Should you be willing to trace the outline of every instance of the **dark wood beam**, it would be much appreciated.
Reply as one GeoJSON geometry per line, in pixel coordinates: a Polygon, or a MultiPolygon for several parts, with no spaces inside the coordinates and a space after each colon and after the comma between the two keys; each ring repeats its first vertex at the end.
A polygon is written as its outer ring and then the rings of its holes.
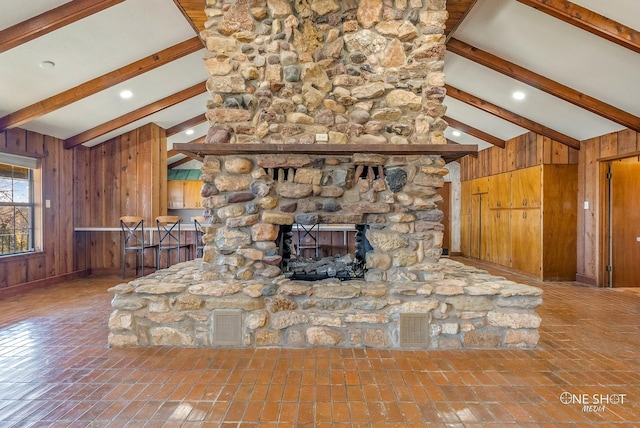
{"type": "Polygon", "coordinates": [[[199,159],[194,159],[189,157],[185,157],[168,165],[167,166],[168,169],[171,169],[184,164],[192,160],[197,160],[199,159]]]}
{"type": "Polygon", "coordinates": [[[447,0],[447,4],[446,7],[449,14],[446,24],[445,34],[448,40],[460,25],[477,2],[477,0],[447,0]]]}
{"type": "Polygon", "coordinates": [[[478,149],[478,145],[444,144],[202,144],[178,143],[173,146],[175,150],[197,159],[205,155],[267,154],[274,154],[286,156],[287,154],[334,155],[352,155],[356,153],[375,153],[383,155],[409,155],[413,154],[422,155],[440,155],[447,162],[458,159],[469,154],[476,153],[478,149]]]}
{"type": "Polygon", "coordinates": [[[475,107],[528,130],[547,137],[578,150],[580,149],[580,141],[530,120],[491,103],[449,85],[445,85],[448,96],[475,107]]]}
{"type": "MultiPolygon", "coordinates": [[[[202,144],[205,142],[206,136],[203,136],[196,139],[190,141],[185,144],[202,144]]],[[[175,150],[171,149],[173,150],[168,150],[167,154],[167,158],[178,155],[178,154],[182,154],[182,152],[175,150]]]]}
{"type": "Polygon", "coordinates": [[[167,129],[166,132],[166,136],[169,137],[191,128],[207,121],[205,114],[202,114],[182,122],[167,129]]]}
{"type": "Polygon", "coordinates": [[[69,149],[84,143],[107,133],[165,109],[188,99],[206,92],[206,82],[200,82],[200,83],[157,101],[93,128],[69,138],[64,141],[64,148],[69,149]]]}
{"type": "Polygon", "coordinates": [[[26,107],[0,118],[0,130],[15,127],[36,119],[53,111],[68,105],[132,78],[169,63],[204,48],[199,37],[194,37],[130,64],[114,71],[93,79],[75,87],[26,107]]]}
{"type": "Polygon", "coordinates": [[[576,4],[563,0],[516,0],[522,3],[570,24],[638,53],[640,53],[640,32],[576,4]]]}
{"type": "Polygon", "coordinates": [[[456,39],[451,39],[447,44],[447,50],[531,86],[541,90],[591,112],[640,133],[640,117],[631,114],[545,77],[535,73],[501,58],[456,39]]]}
{"type": "Polygon", "coordinates": [[[205,12],[206,5],[204,0],[173,0],[175,5],[177,6],[194,30],[196,34],[198,34],[205,29],[205,23],[208,19],[205,12]]]}
{"type": "Polygon", "coordinates": [[[458,121],[450,117],[446,116],[442,118],[449,124],[450,128],[451,127],[480,139],[500,148],[506,148],[506,141],[498,138],[485,132],[471,126],[458,121]]]}
{"type": "Polygon", "coordinates": [[[115,5],[125,0],[104,0],[100,1],[90,0],[74,0],[29,19],[0,31],[0,53],[8,50],[34,39],[115,5]]]}
{"type": "MultiPolygon", "coordinates": [[[[168,165],[168,169],[174,168],[178,166],[182,165],[192,160],[202,161],[203,159],[195,156],[191,157],[187,156],[183,158],[168,165]]],[[[206,136],[202,136],[185,144],[202,144],[206,141],[206,136]]],[[[175,150],[169,150],[167,158],[174,156],[178,154],[183,154],[182,152],[175,150]]]]}

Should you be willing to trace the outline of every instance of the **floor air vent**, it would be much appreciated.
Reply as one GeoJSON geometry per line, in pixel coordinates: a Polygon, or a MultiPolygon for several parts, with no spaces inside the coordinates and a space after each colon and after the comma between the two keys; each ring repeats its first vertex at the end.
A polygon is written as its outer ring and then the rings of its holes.
{"type": "Polygon", "coordinates": [[[420,313],[400,313],[400,347],[415,347],[426,348],[429,344],[429,315],[420,313]]]}
{"type": "Polygon", "coordinates": [[[243,344],[242,323],[242,311],[238,310],[215,310],[213,313],[213,334],[212,345],[229,346],[240,346],[243,344]]]}

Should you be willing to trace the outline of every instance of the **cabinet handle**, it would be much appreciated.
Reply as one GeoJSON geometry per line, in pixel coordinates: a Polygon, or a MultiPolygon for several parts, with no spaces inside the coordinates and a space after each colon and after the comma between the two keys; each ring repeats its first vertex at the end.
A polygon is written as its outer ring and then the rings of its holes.
{"type": "Polygon", "coordinates": [[[526,217],[526,211],[523,211],[522,218],[526,219],[527,215],[526,217]]]}
{"type": "Polygon", "coordinates": [[[497,218],[500,218],[500,212],[497,213],[497,218]]]}

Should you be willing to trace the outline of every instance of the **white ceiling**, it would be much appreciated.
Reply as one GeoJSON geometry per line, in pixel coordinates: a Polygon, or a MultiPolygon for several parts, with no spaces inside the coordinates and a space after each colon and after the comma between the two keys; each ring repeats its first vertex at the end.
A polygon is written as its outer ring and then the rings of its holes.
{"type": "MultiPolygon", "coordinates": [[[[0,54],[0,117],[8,114],[122,67],[195,36],[195,31],[172,0],[128,0],[0,54]],[[43,61],[53,61],[57,65],[52,69],[43,69],[38,65],[43,61]]],[[[514,0],[479,0],[452,36],[457,39],[612,105],[636,116],[640,116],[640,87],[637,83],[640,55],[554,18],[514,0]]],[[[206,80],[207,74],[202,61],[204,49],[22,125],[26,129],[65,139],[206,80]],[[123,101],[118,95],[123,88],[134,92],[133,98],[123,101]]],[[[623,129],[620,125],[457,55],[448,52],[445,65],[448,84],[571,137],[583,140],[623,129]],[[526,100],[516,101],[510,96],[515,89],[526,93],[526,100]]],[[[168,128],[204,113],[209,95],[204,93],[87,142],[87,146],[96,145],[149,122],[168,128]]],[[[527,130],[449,97],[444,100],[448,108],[447,116],[504,140],[523,134],[527,130]]],[[[574,0],[573,2],[640,31],[640,3],[636,0],[574,0]]],[[[0,31],[66,3],[60,0],[21,0],[18,8],[15,0],[0,0],[0,31]]],[[[169,150],[174,142],[188,142],[206,134],[208,124],[195,126],[192,136],[182,132],[169,138],[169,150]]],[[[462,144],[478,144],[482,148],[489,147],[488,143],[466,134],[456,137],[451,126],[445,133],[449,139],[462,144]]],[[[180,159],[179,155],[169,158],[170,163],[180,159]]]]}

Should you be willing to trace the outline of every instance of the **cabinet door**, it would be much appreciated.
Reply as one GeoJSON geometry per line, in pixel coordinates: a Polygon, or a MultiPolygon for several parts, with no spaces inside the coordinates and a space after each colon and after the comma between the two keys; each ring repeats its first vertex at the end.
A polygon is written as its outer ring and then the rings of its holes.
{"type": "Polygon", "coordinates": [[[471,187],[472,194],[478,194],[487,193],[489,184],[488,186],[489,180],[488,182],[488,177],[483,177],[485,178],[480,178],[472,180],[471,182],[472,189],[471,187]]]}
{"type": "Polygon", "coordinates": [[[489,207],[493,209],[510,208],[511,192],[511,180],[510,173],[504,173],[489,177],[489,207]]]}
{"type": "Polygon", "coordinates": [[[168,200],[168,208],[175,209],[184,208],[184,180],[171,180],[167,182],[168,200]]]}
{"type": "Polygon", "coordinates": [[[487,241],[489,226],[489,212],[486,194],[472,195],[471,235],[470,250],[471,257],[482,259],[487,259],[487,241]]]}
{"type": "Polygon", "coordinates": [[[511,212],[511,248],[512,260],[511,267],[518,270],[531,274],[538,278],[541,276],[541,244],[542,240],[541,235],[541,209],[513,209],[511,212]]]}
{"type": "Polygon", "coordinates": [[[198,180],[186,180],[184,183],[184,208],[202,208],[202,196],[201,198],[200,193],[202,186],[202,182],[198,180]]]}
{"type": "Polygon", "coordinates": [[[470,257],[471,226],[471,181],[466,181],[461,183],[461,210],[460,241],[460,250],[462,255],[466,257],[470,257]]]}
{"type": "Polygon", "coordinates": [[[542,184],[541,180],[542,174],[540,166],[533,167],[515,171],[512,173],[511,188],[511,203],[512,208],[537,208],[541,207],[541,190],[542,184]]]}
{"type": "Polygon", "coordinates": [[[511,256],[511,241],[510,218],[510,210],[490,210],[489,225],[487,234],[488,244],[488,261],[505,266],[510,266],[511,256]]]}

